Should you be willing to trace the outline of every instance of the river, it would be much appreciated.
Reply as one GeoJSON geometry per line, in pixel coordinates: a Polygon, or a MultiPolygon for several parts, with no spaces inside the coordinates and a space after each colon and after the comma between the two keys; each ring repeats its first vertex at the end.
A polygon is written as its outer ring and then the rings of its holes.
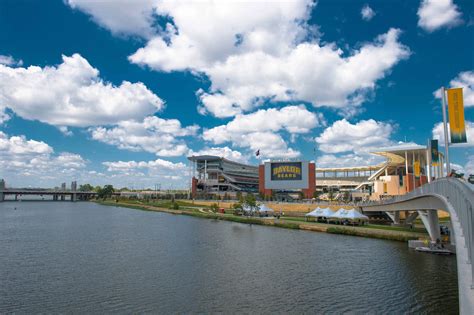
{"type": "Polygon", "coordinates": [[[84,202],[45,202],[0,202],[0,313],[67,313],[74,312],[101,313],[105,312],[140,313],[146,312],[173,313],[316,313],[328,312],[379,313],[458,313],[458,295],[455,257],[443,257],[415,252],[408,249],[407,243],[251,225],[105,206],[84,202]]]}

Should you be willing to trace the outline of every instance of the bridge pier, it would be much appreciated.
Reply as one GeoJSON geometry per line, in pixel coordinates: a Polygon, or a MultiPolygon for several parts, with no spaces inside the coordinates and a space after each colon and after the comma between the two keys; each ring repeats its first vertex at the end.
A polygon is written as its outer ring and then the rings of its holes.
{"type": "Polygon", "coordinates": [[[440,231],[438,215],[437,210],[420,210],[418,212],[423,223],[430,236],[431,240],[432,241],[436,242],[437,240],[441,240],[441,236],[440,231]]]}
{"type": "Polygon", "coordinates": [[[71,192],[72,192],[71,196],[71,200],[72,202],[76,202],[77,200],[77,182],[75,181],[74,180],[71,184],[71,192]]]}
{"type": "Polygon", "coordinates": [[[4,179],[1,179],[0,182],[0,202],[3,202],[5,200],[5,196],[3,192],[4,189],[5,191],[6,185],[4,179]]]}
{"type": "MultiPolygon", "coordinates": [[[[62,183],[61,186],[61,191],[64,193],[66,190],[66,183],[62,183]]],[[[62,193],[59,197],[61,201],[65,201],[65,195],[63,194],[62,193]]]]}
{"type": "Polygon", "coordinates": [[[416,211],[415,211],[410,214],[409,215],[407,210],[406,212],[405,225],[411,225],[418,216],[420,214],[416,211]]]}

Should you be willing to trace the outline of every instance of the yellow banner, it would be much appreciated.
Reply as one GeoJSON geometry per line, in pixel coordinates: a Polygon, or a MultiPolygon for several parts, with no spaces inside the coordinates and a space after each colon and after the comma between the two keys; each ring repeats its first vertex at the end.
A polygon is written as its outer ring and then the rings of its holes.
{"type": "Polygon", "coordinates": [[[447,91],[450,131],[451,143],[466,143],[467,141],[465,127],[464,111],[463,96],[462,88],[447,89],[447,91]]]}
{"type": "Polygon", "coordinates": [[[419,178],[420,176],[420,163],[419,161],[415,161],[414,164],[414,173],[416,178],[419,178]]]}

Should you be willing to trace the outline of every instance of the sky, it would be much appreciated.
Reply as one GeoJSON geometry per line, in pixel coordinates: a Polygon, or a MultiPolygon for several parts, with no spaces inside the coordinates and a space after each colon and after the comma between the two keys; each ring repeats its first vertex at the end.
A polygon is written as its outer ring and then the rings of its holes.
{"type": "Polygon", "coordinates": [[[315,160],[317,167],[373,165],[384,161],[369,152],[403,142],[425,144],[432,138],[443,139],[441,102],[439,88],[463,87],[468,143],[450,146],[451,163],[456,170],[474,175],[474,2],[469,0],[376,0],[369,1],[347,0],[242,1],[118,0],[93,1],[89,0],[0,0],[0,176],[11,187],[53,187],[74,180],[95,185],[112,184],[117,187],[148,188],[158,184],[167,189],[188,188],[190,171],[187,156],[209,154],[256,165],[267,159],[290,159],[315,160]]]}

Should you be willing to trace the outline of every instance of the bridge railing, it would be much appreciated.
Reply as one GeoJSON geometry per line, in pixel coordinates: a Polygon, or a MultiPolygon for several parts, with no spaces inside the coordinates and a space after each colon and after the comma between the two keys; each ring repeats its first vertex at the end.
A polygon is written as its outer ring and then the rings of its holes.
{"type": "Polygon", "coordinates": [[[417,188],[414,190],[404,195],[396,196],[389,199],[359,204],[361,206],[392,204],[401,202],[428,195],[439,195],[445,197],[457,216],[463,233],[468,254],[468,263],[471,264],[472,271],[472,275],[474,275],[474,194],[474,185],[468,183],[455,178],[441,178],[417,188]]]}

